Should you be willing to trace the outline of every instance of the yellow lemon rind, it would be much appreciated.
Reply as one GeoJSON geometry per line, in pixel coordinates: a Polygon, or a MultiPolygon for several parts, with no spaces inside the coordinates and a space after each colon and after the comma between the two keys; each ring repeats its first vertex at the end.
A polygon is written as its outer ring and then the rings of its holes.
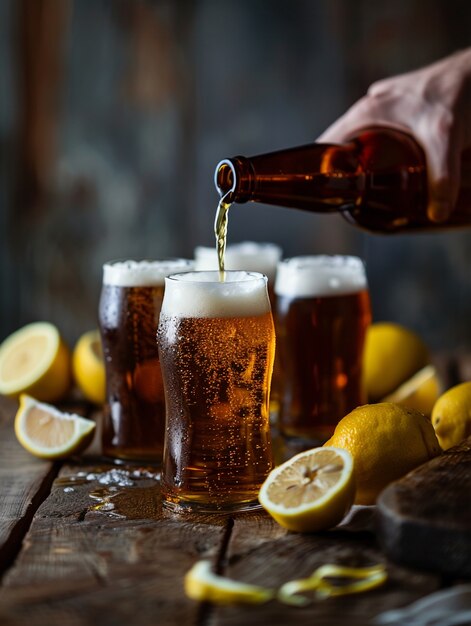
{"type": "Polygon", "coordinates": [[[56,460],[66,458],[76,453],[82,452],[90,444],[93,437],[96,426],[94,421],[82,417],[76,414],[60,412],[56,407],[40,402],[26,394],[21,394],[20,399],[20,404],[14,420],[14,428],[16,436],[20,444],[29,452],[36,457],[48,460],[56,460]],[[54,418],[69,420],[73,420],[75,425],[75,430],[72,442],[62,446],[47,448],[40,445],[29,437],[24,426],[28,410],[37,407],[48,413],[54,418]]]}
{"type": "Polygon", "coordinates": [[[72,364],[74,377],[75,381],[82,392],[86,399],[95,404],[100,405],[105,403],[106,390],[105,369],[103,360],[98,357],[92,347],[93,342],[100,341],[98,330],[92,330],[83,334],[79,339],[73,351],[72,364]]]}
{"type": "Polygon", "coordinates": [[[467,381],[451,387],[440,396],[434,405],[431,416],[431,421],[442,450],[447,450],[452,447],[459,444],[471,434],[471,381],[467,381]]]}
{"type": "Polygon", "coordinates": [[[317,569],[309,578],[289,581],[280,588],[277,594],[277,599],[283,603],[295,606],[305,606],[310,603],[310,599],[300,594],[306,591],[315,591],[317,597],[323,598],[361,593],[375,588],[382,585],[387,579],[386,568],[381,564],[363,568],[353,568],[330,564],[325,564],[317,569]],[[328,579],[335,579],[339,581],[344,580],[348,582],[333,583],[328,579]]]}
{"type": "Polygon", "coordinates": [[[420,336],[410,329],[394,322],[376,322],[369,327],[366,338],[363,361],[363,382],[370,402],[377,402],[391,393],[421,369],[430,363],[430,352],[420,336]]]}
{"type": "Polygon", "coordinates": [[[350,509],[354,501],[356,488],[353,467],[353,458],[348,451],[331,446],[324,446],[318,450],[332,450],[342,457],[344,465],[341,477],[334,487],[328,490],[324,495],[312,502],[293,508],[273,503],[268,496],[268,490],[271,483],[291,464],[295,461],[311,454],[312,450],[299,453],[273,470],[262,486],[259,493],[259,501],[262,506],[282,527],[295,532],[315,532],[331,528],[339,523],[350,509]]]}
{"type": "Polygon", "coordinates": [[[416,409],[388,402],[359,406],[339,421],[330,440],[325,444],[347,450],[352,454],[354,460],[356,484],[355,504],[367,505],[374,504],[379,493],[393,480],[397,480],[416,467],[440,454],[441,448],[430,420],[422,413],[416,409]]]}
{"type": "Polygon", "coordinates": [[[201,560],[194,564],[192,568],[185,574],[184,585],[185,591],[187,596],[194,600],[201,601],[208,601],[217,604],[227,605],[240,603],[251,604],[259,604],[264,603],[272,599],[275,595],[273,590],[258,586],[239,582],[231,579],[214,574],[211,570],[211,562],[206,560],[201,560]]]}

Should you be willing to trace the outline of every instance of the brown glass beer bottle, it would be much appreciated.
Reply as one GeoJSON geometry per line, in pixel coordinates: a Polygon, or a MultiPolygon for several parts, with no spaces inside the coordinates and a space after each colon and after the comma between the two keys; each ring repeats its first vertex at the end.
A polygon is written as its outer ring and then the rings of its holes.
{"type": "Polygon", "coordinates": [[[339,212],[351,223],[369,231],[381,233],[392,233],[471,226],[471,151],[462,154],[461,190],[455,207],[447,222],[435,223],[427,217],[427,178],[424,152],[410,135],[397,130],[378,127],[364,130],[346,144],[338,145],[316,143],[247,158],[239,156],[221,161],[216,168],[215,183],[226,204],[252,201],[322,213],[339,212]]]}

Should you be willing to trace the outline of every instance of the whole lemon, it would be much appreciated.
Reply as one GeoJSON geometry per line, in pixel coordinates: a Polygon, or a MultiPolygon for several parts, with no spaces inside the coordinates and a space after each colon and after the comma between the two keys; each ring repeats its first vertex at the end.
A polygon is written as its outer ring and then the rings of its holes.
{"type": "Polygon", "coordinates": [[[87,400],[101,406],[105,401],[106,389],[105,368],[99,331],[97,329],[84,333],[79,339],[74,347],[72,360],[74,377],[77,385],[84,395],[87,400]]]}
{"type": "Polygon", "coordinates": [[[357,489],[355,503],[360,504],[373,504],[381,491],[391,482],[398,479],[419,465],[440,454],[441,450],[432,425],[428,419],[417,410],[392,403],[378,403],[358,407],[343,418],[337,425],[331,439],[324,445],[347,449],[353,457],[357,489]]]}
{"type": "Polygon", "coordinates": [[[441,395],[435,404],[432,411],[431,421],[441,447],[445,450],[459,443],[471,434],[471,381],[462,383],[451,388],[441,395]]]}
{"type": "Polygon", "coordinates": [[[378,401],[394,391],[403,383],[430,362],[430,356],[426,346],[420,337],[410,330],[398,324],[386,322],[372,324],[368,330],[365,345],[363,364],[364,383],[368,398],[372,402],[378,401]]]}

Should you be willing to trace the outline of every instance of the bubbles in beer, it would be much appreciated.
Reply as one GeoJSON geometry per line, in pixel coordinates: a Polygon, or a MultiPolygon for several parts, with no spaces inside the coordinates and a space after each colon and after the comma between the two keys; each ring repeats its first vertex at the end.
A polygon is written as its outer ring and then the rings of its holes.
{"type": "Polygon", "coordinates": [[[101,337],[106,368],[108,401],[104,417],[102,439],[104,455],[127,459],[161,461],[163,449],[165,414],[164,393],[156,342],[156,334],[163,295],[165,276],[174,271],[181,271],[192,268],[192,262],[184,259],[172,259],[165,261],[126,261],[105,264],[99,312],[101,337]]]}
{"type": "Polygon", "coordinates": [[[182,298],[173,294],[173,289],[167,288],[158,331],[158,340],[167,401],[167,443],[163,462],[162,482],[164,498],[173,502],[200,501],[215,509],[255,500],[261,484],[272,467],[271,445],[268,410],[268,398],[274,354],[274,332],[264,276],[228,271],[225,284],[219,283],[217,272],[181,276],[182,298]],[[234,282],[234,276],[247,276],[248,280],[234,282]]]}

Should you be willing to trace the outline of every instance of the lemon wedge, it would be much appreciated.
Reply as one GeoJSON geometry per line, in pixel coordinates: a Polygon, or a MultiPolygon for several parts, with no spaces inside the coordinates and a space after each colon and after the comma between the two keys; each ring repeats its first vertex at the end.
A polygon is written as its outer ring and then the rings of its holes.
{"type": "Polygon", "coordinates": [[[347,450],[324,446],[300,453],[273,470],[266,479],[259,492],[259,502],[280,525],[290,530],[301,532],[311,532],[331,528],[340,522],[351,507],[355,496],[355,487],[352,456],[347,450]]]}
{"type": "Polygon", "coordinates": [[[16,397],[23,393],[27,393],[42,401],[53,402],[60,400],[65,396],[70,387],[71,379],[70,356],[69,350],[62,339],[58,330],[54,325],[44,322],[37,322],[28,325],[18,330],[5,339],[0,346],[0,393],[12,397],[16,397]]]}
{"type": "Polygon", "coordinates": [[[259,604],[267,602],[275,596],[273,590],[258,586],[239,582],[214,574],[211,570],[211,563],[206,560],[201,560],[196,563],[187,573],[184,580],[185,592],[190,598],[200,601],[209,601],[218,604],[236,604],[240,603],[253,604],[259,604]]]}
{"type": "Polygon", "coordinates": [[[391,402],[419,410],[426,415],[430,416],[435,403],[442,393],[442,385],[435,367],[431,364],[422,369],[400,386],[392,393],[385,397],[381,402],[391,402]]]}
{"type": "Polygon", "coordinates": [[[299,594],[306,591],[315,591],[317,597],[323,598],[361,593],[382,585],[387,579],[386,569],[382,564],[364,568],[353,568],[330,564],[326,564],[318,568],[309,578],[290,581],[284,584],[278,591],[277,598],[280,602],[296,606],[305,606],[311,602],[308,598],[299,594]]]}
{"type": "Polygon", "coordinates": [[[91,443],[95,428],[95,423],[76,414],[63,413],[53,406],[39,402],[26,394],[21,394],[20,399],[20,404],[15,417],[14,425],[16,436],[21,445],[33,455],[45,459],[61,459],[82,451],[91,443]]]}
{"type": "Polygon", "coordinates": [[[77,342],[74,348],[72,361],[74,377],[76,382],[86,399],[98,405],[104,404],[106,391],[105,370],[100,336],[98,330],[93,330],[83,334],[77,342]]]}

